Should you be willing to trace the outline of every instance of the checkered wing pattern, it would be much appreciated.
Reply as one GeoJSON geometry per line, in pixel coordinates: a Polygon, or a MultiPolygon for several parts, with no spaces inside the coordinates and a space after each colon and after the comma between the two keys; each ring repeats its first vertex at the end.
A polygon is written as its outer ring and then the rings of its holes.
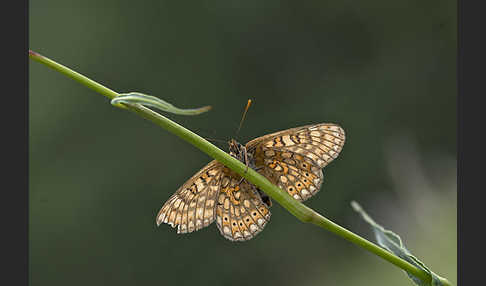
{"type": "MultiPolygon", "coordinates": [[[[224,176],[221,183],[221,190],[218,197],[218,202],[216,210],[216,222],[221,234],[226,238],[233,241],[244,241],[252,238],[262,231],[269,220],[271,215],[267,205],[264,203],[255,186],[249,183],[245,180],[235,174],[224,176]]],[[[232,174],[231,170],[227,169],[227,173],[232,174]]]]}
{"type": "Polygon", "coordinates": [[[212,161],[192,177],[175,192],[162,207],[157,216],[157,224],[166,223],[177,228],[177,233],[189,233],[200,229],[207,226],[213,222],[216,216],[216,201],[219,193],[221,181],[224,165],[216,161],[212,161]]]}
{"type": "MultiPolygon", "coordinates": [[[[220,233],[226,238],[232,241],[246,241],[256,236],[267,224],[271,215],[269,209],[271,202],[269,198],[252,184],[243,179],[238,174],[216,161],[212,161],[191,178],[176,191],[162,207],[157,216],[157,224],[166,223],[177,228],[177,233],[188,233],[198,230],[207,226],[215,220],[220,233]]],[[[285,130],[260,137],[248,142],[243,150],[236,148],[232,155],[252,167],[276,185],[287,192],[296,200],[304,201],[316,194],[319,190],[323,181],[323,168],[338,156],[345,141],[344,131],[340,126],[330,123],[311,125],[285,130]]],[[[230,141],[230,146],[236,146],[234,141],[230,141]]]]}
{"type": "Polygon", "coordinates": [[[323,174],[322,169],[337,157],[342,149],[345,139],[345,135],[344,131],[340,126],[330,123],[322,123],[324,124],[311,125],[289,129],[257,138],[247,143],[246,147],[248,151],[253,153],[256,167],[258,171],[273,183],[285,191],[295,199],[300,201],[304,201],[316,194],[320,189],[323,179],[323,174]]]}

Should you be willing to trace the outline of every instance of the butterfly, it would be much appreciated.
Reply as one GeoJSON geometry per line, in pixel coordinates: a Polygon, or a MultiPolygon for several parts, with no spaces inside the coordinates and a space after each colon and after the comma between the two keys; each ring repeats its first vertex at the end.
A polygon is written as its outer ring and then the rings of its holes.
{"type": "MultiPolygon", "coordinates": [[[[215,221],[220,233],[226,238],[232,241],[246,241],[256,236],[269,222],[271,214],[269,210],[272,204],[270,197],[258,188],[218,161],[213,160],[183,184],[167,201],[160,210],[156,218],[157,227],[164,222],[177,229],[177,233],[190,233],[206,227],[215,221]]],[[[310,198],[319,191],[323,181],[323,174],[322,169],[337,157],[341,151],[345,141],[345,131],[339,126],[330,122],[293,128],[273,133],[251,140],[244,146],[232,138],[229,142],[229,154],[239,160],[265,177],[295,199],[302,202],[310,198]]]]}

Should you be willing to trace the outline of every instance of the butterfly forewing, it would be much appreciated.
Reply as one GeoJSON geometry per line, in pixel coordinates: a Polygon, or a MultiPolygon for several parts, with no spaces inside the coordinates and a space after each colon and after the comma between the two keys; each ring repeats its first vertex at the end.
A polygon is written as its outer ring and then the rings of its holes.
{"type": "Polygon", "coordinates": [[[276,185],[286,191],[296,200],[303,201],[316,194],[320,189],[323,179],[322,168],[336,158],[341,150],[345,140],[345,134],[343,129],[338,125],[327,123],[305,126],[281,131],[257,138],[247,143],[246,147],[249,152],[254,152],[255,164],[259,172],[276,185]]]}
{"type": "Polygon", "coordinates": [[[215,210],[217,196],[219,192],[224,165],[216,161],[212,161],[191,178],[173,194],[163,206],[157,216],[157,224],[166,223],[173,227],[177,227],[178,233],[186,233],[198,230],[209,225],[214,221],[216,213],[215,210]]]}

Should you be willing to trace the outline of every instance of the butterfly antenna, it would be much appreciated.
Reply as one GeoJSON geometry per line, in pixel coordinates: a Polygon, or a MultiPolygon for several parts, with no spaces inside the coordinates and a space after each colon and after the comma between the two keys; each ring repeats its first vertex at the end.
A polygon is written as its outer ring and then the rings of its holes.
{"type": "Polygon", "coordinates": [[[226,143],[227,143],[227,141],[219,139],[212,138],[202,137],[205,139],[209,141],[221,142],[226,143]]]}
{"type": "Polygon", "coordinates": [[[252,102],[252,100],[250,99],[248,99],[248,102],[243,114],[238,128],[236,134],[238,134],[241,128],[247,112],[252,102]]]}

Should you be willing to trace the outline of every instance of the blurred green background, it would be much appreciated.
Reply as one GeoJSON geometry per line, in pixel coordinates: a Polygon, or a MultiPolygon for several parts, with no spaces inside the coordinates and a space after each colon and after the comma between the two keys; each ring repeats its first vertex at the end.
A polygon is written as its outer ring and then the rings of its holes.
{"type": "MultiPolygon", "coordinates": [[[[340,157],[327,167],[321,192],[305,203],[341,225],[373,241],[371,230],[350,207],[349,202],[356,199],[382,225],[399,233],[410,250],[435,272],[457,283],[456,151],[456,1],[444,1],[192,1],[29,1],[29,47],[119,92],[137,91],[160,97],[183,109],[212,104],[213,110],[198,117],[168,116],[202,136],[227,140],[234,136],[247,99],[255,101],[237,138],[242,143],[271,132],[312,123],[337,122],[346,130],[347,140],[340,157]]],[[[272,207],[272,220],[256,238],[244,243],[234,243],[222,238],[214,224],[193,234],[181,235],[167,225],[155,226],[155,216],[162,205],[176,189],[211,159],[191,145],[136,115],[111,106],[108,99],[39,63],[30,61],[29,69],[30,285],[225,285],[412,285],[405,274],[396,267],[331,233],[299,221],[277,204],[272,207]]]]}

